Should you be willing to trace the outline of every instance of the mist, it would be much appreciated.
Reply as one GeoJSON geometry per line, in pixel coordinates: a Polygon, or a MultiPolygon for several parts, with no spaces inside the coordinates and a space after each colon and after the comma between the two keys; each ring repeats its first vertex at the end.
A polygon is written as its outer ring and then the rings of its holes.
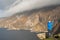
{"type": "Polygon", "coordinates": [[[15,2],[11,4],[8,8],[6,6],[6,8],[3,12],[3,9],[1,14],[0,12],[0,17],[8,17],[20,12],[22,12],[35,9],[41,8],[54,5],[60,5],[60,0],[16,0],[15,2]]]}

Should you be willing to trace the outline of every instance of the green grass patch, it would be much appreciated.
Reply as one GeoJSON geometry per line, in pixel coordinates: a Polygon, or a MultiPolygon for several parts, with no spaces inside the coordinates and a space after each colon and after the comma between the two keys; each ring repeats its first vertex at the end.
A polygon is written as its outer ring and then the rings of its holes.
{"type": "Polygon", "coordinates": [[[54,40],[54,38],[46,38],[48,39],[44,39],[47,40],[54,40]]]}

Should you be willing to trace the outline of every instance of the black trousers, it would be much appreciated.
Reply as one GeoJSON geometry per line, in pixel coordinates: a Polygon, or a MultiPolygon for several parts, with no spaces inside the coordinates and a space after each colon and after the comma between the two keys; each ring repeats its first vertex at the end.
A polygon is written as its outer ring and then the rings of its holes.
{"type": "Polygon", "coordinates": [[[46,36],[47,38],[52,36],[52,30],[48,30],[48,33],[47,31],[46,36]]]}

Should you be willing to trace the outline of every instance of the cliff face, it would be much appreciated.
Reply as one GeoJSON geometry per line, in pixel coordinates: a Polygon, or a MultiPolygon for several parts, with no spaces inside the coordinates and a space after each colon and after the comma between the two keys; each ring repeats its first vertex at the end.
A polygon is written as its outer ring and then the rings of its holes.
{"type": "Polygon", "coordinates": [[[9,30],[21,30],[22,28],[23,30],[30,30],[34,32],[44,32],[47,31],[47,23],[49,19],[55,20],[55,21],[60,18],[60,6],[53,9],[52,10],[42,11],[40,10],[35,12],[35,11],[31,11],[31,12],[25,12],[28,13],[29,15],[27,15],[26,14],[24,15],[24,14],[17,14],[7,18],[2,18],[2,19],[0,19],[0,26],[1,28],[8,28],[9,30]],[[30,14],[29,13],[30,13],[30,14]]]}

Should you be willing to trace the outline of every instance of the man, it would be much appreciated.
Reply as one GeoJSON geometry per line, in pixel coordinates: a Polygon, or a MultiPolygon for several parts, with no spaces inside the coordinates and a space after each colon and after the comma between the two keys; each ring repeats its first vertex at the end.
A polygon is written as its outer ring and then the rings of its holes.
{"type": "Polygon", "coordinates": [[[54,23],[53,21],[49,20],[47,24],[48,30],[48,36],[51,37],[52,35],[52,30],[54,23]]]}

